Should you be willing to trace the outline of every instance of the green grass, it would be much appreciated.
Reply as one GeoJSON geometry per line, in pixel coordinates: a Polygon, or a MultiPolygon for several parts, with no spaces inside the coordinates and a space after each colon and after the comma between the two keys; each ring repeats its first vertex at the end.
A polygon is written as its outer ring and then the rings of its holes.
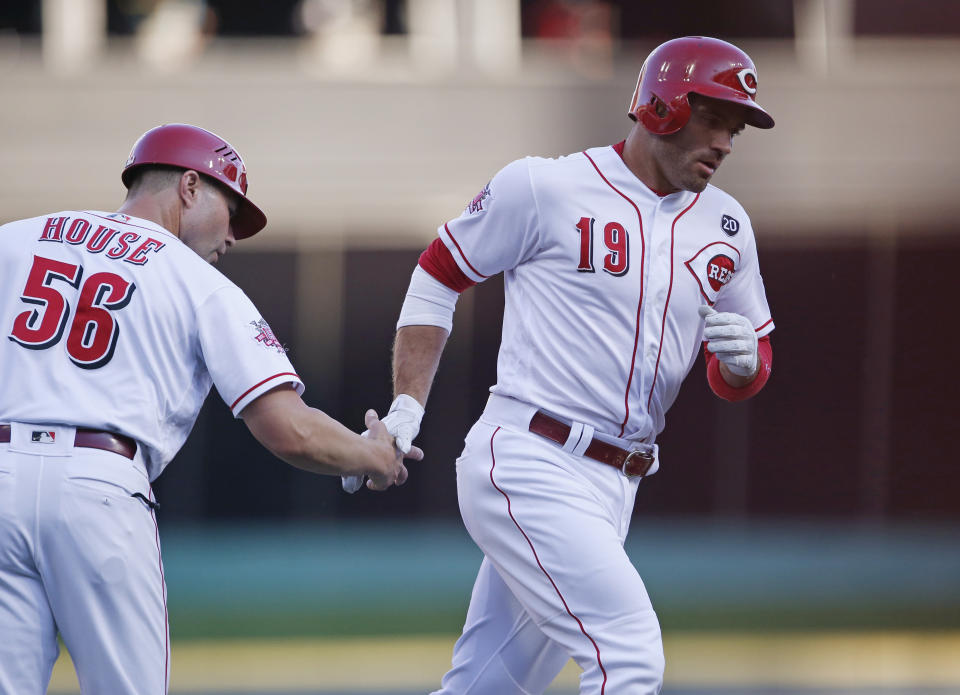
{"type": "MultiPolygon", "coordinates": [[[[865,528],[846,524],[755,524],[730,526],[684,521],[636,521],[626,549],[644,580],[665,631],[946,630],[960,627],[960,529],[938,526],[865,528]]],[[[481,554],[459,525],[395,523],[388,526],[365,524],[346,526],[265,526],[162,529],[172,636],[177,639],[299,636],[456,635],[460,632],[481,554]]]]}

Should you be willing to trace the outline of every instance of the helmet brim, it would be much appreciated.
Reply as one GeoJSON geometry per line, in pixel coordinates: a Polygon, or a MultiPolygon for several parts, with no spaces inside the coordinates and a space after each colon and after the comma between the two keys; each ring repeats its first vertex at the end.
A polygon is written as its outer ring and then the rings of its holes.
{"type": "Polygon", "coordinates": [[[770,114],[752,99],[736,90],[720,86],[703,85],[696,90],[691,92],[703,96],[733,103],[746,108],[744,120],[747,124],[758,128],[765,129],[773,128],[775,124],[774,120],[770,114]]]}
{"type": "Polygon", "coordinates": [[[231,229],[235,239],[239,240],[248,238],[254,235],[260,231],[266,226],[267,220],[266,215],[253,203],[247,197],[237,195],[239,202],[239,206],[236,214],[231,221],[231,229]]]}

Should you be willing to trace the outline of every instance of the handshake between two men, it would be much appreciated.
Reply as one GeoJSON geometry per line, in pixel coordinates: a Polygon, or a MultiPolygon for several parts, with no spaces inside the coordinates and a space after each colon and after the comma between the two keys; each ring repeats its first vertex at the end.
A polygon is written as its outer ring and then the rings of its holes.
{"type": "MultiPolygon", "coordinates": [[[[401,394],[394,400],[387,414],[382,420],[378,420],[374,411],[368,411],[365,418],[367,430],[360,436],[391,439],[391,435],[399,457],[421,461],[424,455],[421,449],[412,445],[412,441],[417,436],[425,409],[417,400],[405,394],[401,394]]],[[[384,490],[392,484],[401,485],[407,480],[407,471],[401,460],[399,472],[395,481],[389,481],[370,476],[366,483],[367,488],[373,490],[384,490]]],[[[364,484],[364,475],[354,475],[342,477],[342,486],[345,491],[352,494],[359,490],[364,484]]]]}

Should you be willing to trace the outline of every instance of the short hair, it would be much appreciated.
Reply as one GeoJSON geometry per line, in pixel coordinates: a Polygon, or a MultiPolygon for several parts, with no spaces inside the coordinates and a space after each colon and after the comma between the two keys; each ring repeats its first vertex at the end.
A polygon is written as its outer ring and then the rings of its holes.
{"type": "Polygon", "coordinates": [[[169,165],[151,164],[138,167],[130,173],[130,180],[128,188],[128,197],[134,193],[147,192],[156,192],[176,184],[187,169],[169,165]]]}

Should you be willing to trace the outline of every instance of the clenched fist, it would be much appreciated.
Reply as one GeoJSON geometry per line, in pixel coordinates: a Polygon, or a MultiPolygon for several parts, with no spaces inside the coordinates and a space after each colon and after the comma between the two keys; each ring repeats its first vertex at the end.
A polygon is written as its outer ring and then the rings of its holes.
{"type": "Polygon", "coordinates": [[[758,370],[759,363],[757,334],[748,318],[739,314],[728,312],[717,312],[711,306],[703,305],[698,308],[700,316],[705,319],[704,338],[707,342],[707,348],[734,374],[744,377],[752,377],[758,370]]]}

